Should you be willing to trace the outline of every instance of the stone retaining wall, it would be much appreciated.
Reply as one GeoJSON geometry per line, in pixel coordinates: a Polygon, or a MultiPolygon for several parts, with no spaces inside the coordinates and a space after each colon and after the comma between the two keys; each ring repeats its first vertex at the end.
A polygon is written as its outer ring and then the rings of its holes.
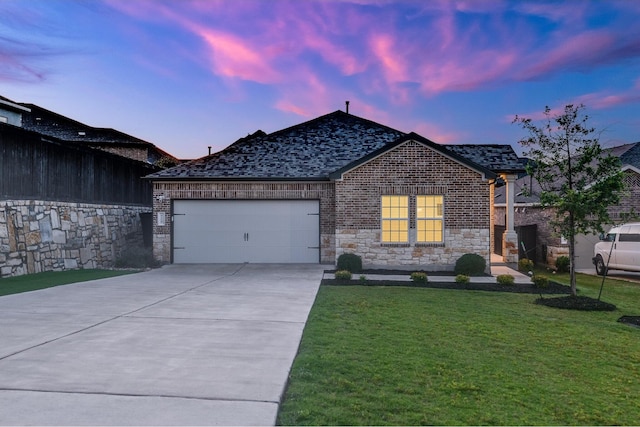
{"type": "Polygon", "coordinates": [[[151,212],[151,207],[115,205],[100,205],[64,202],[21,200],[0,201],[0,277],[6,277],[46,271],[59,271],[80,268],[107,268],[112,267],[121,250],[126,246],[143,245],[143,239],[140,213],[151,212]]]}

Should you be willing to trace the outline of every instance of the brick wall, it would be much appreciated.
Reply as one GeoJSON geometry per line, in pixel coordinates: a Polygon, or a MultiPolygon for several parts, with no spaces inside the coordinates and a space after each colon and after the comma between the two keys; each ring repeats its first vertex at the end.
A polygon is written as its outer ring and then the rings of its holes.
{"type": "Polygon", "coordinates": [[[102,205],[62,202],[23,200],[0,200],[0,273],[2,277],[49,271],[57,271],[80,268],[111,268],[116,258],[126,245],[143,245],[142,228],[139,214],[151,211],[149,207],[117,205],[102,205]]]}
{"type": "Polygon", "coordinates": [[[321,262],[326,263],[333,263],[335,259],[335,218],[334,211],[335,199],[333,182],[310,182],[306,183],[292,182],[170,182],[154,182],[153,212],[153,244],[155,257],[164,262],[169,262],[171,258],[171,201],[177,199],[216,199],[269,200],[277,199],[300,200],[320,200],[320,248],[321,262]],[[164,226],[158,225],[158,214],[164,214],[166,220],[164,226]]]}
{"type": "MultiPolygon", "coordinates": [[[[476,172],[419,143],[410,141],[345,174],[342,180],[336,182],[336,257],[345,252],[352,252],[362,256],[365,264],[371,266],[418,266],[425,269],[452,269],[455,262],[463,253],[473,252],[485,257],[488,266],[490,261],[490,185],[476,172]],[[390,194],[407,195],[444,194],[445,245],[423,245],[412,243],[405,245],[387,245],[380,242],[381,196],[390,194]]],[[[410,225],[415,225],[415,197],[410,197],[410,225]]]]}

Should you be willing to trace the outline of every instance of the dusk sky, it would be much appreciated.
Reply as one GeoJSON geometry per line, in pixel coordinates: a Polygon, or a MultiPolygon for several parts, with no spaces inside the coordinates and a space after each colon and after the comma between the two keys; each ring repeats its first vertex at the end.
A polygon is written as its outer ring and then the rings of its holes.
{"type": "Polygon", "coordinates": [[[301,0],[0,0],[0,94],[17,102],[32,103],[92,126],[114,128],[153,143],[181,159],[206,156],[209,144],[215,152],[259,128],[268,133],[341,109],[349,99],[351,113],[408,132],[415,132],[438,143],[485,143],[511,144],[520,152],[517,141],[525,134],[512,122],[514,115],[539,118],[546,105],[557,110],[570,103],[585,103],[591,124],[601,131],[601,144],[607,146],[640,141],[640,1],[563,1],[301,0]]]}

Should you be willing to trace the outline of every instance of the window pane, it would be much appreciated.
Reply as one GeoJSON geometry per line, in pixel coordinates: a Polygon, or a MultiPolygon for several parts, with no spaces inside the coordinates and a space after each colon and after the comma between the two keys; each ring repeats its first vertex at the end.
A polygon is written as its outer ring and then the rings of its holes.
{"type": "Polygon", "coordinates": [[[408,220],[383,220],[382,222],[381,241],[389,243],[404,243],[408,242],[408,220]]]}
{"type": "Polygon", "coordinates": [[[417,208],[416,213],[417,218],[442,218],[443,214],[443,195],[437,195],[435,196],[417,196],[416,203],[417,208]]]}
{"type": "Polygon", "coordinates": [[[386,242],[403,243],[408,242],[409,216],[408,205],[409,207],[409,196],[381,196],[381,241],[386,242]]]}
{"type": "Polygon", "coordinates": [[[443,242],[443,220],[416,220],[417,236],[417,242],[443,242]]]}
{"type": "Polygon", "coordinates": [[[408,218],[408,202],[409,204],[408,196],[382,196],[381,201],[381,215],[383,219],[389,219],[393,218],[402,219],[408,218]]]}

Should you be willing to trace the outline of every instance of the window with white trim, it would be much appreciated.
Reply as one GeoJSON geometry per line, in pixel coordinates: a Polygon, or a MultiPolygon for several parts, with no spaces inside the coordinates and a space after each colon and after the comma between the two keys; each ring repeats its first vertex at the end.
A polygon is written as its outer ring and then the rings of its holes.
{"type": "Polygon", "coordinates": [[[416,197],[416,242],[421,243],[443,243],[443,195],[420,195],[416,197]]]}
{"type": "Polygon", "coordinates": [[[409,243],[409,196],[389,196],[383,195],[381,198],[381,241],[384,243],[409,243]]]}

